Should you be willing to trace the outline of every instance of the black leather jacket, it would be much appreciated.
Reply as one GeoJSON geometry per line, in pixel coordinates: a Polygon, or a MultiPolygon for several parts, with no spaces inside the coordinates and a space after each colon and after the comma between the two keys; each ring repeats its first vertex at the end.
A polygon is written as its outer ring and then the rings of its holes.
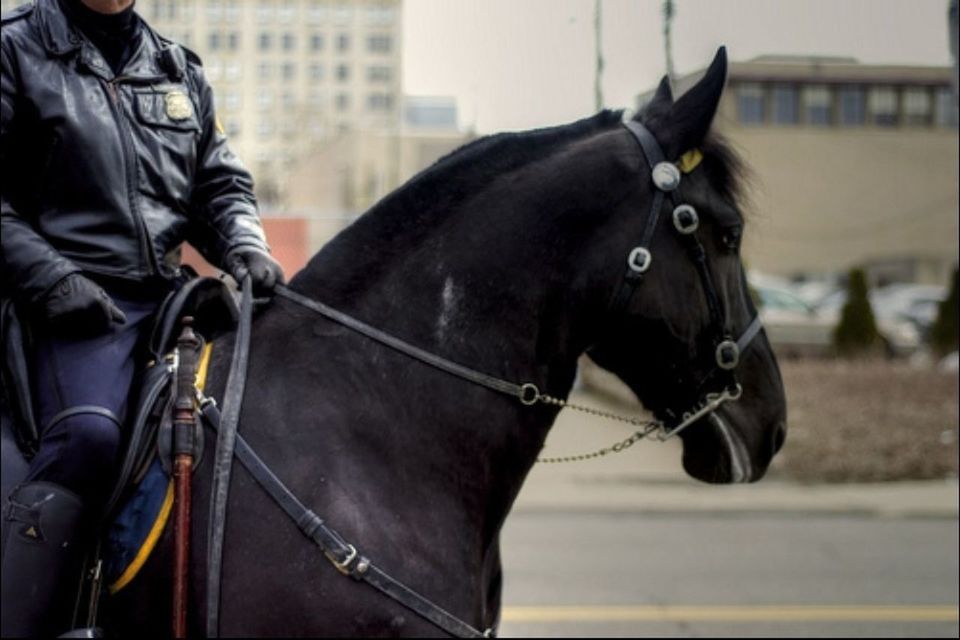
{"type": "Polygon", "coordinates": [[[246,244],[266,250],[249,174],[229,149],[214,119],[212,90],[203,77],[200,61],[192,52],[159,36],[144,23],[140,46],[116,78],[96,48],[66,20],[56,0],[37,0],[34,5],[19,8],[2,18],[2,247],[3,288],[12,287],[21,299],[36,300],[65,275],[76,272],[137,281],[176,276],[175,250],[186,238],[214,265],[222,265],[227,252],[246,244]]]}

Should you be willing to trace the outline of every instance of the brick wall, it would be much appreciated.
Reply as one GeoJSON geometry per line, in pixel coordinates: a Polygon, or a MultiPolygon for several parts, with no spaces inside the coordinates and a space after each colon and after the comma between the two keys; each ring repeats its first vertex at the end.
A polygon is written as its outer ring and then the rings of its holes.
{"type": "MultiPolygon", "coordinates": [[[[288,279],[305,265],[311,256],[308,247],[309,226],[306,218],[289,218],[271,217],[261,219],[273,257],[281,264],[288,279]]],[[[192,266],[202,275],[217,276],[220,271],[207,263],[190,245],[183,245],[183,262],[192,266]]]]}

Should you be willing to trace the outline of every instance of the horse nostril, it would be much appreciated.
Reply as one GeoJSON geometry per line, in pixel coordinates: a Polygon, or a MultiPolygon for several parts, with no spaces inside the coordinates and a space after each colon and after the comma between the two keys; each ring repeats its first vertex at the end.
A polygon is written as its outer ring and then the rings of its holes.
{"type": "Polygon", "coordinates": [[[786,435],[786,425],[784,422],[780,422],[776,427],[773,437],[773,454],[775,455],[782,447],[784,443],[786,435]]]}

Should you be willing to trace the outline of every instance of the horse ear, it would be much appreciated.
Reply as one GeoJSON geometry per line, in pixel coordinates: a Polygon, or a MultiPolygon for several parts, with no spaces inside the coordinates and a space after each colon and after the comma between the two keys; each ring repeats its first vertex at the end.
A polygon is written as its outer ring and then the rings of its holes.
{"type": "Polygon", "coordinates": [[[673,97],[668,76],[664,75],[660,82],[656,91],[653,97],[634,118],[639,121],[641,118],[646,121],[660,117],[665,117],[669,112],[673,104],[673,97]]]}
{"type": "Polygon", "coordinates": [[[705,138],[716,113],[723,90],[727,73],[727,59],[725,47],[719,47],[714,59],[701,80],[679,98],[672,106],[668,120],[668,131],[666,137],[669,141],[665,146],[665,151],[668,157],[673,158],[700,145],[705,138]]]}

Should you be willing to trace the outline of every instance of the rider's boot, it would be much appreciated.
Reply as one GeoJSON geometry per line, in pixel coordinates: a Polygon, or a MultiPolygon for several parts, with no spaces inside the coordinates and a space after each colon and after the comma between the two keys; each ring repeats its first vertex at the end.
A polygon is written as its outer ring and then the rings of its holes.
{"type": "Polygon", "coordinates": [[[4,509],[5,527],[2,554],[2,616],[0,626],[3,637],[49,637],[69,627],[73,605],[71,588],[79,577],[82,563],[81,524],[85,509],[79,497],[61,486],[46,482],[32,482],[20,486],[12,492],[4,509]]]}

